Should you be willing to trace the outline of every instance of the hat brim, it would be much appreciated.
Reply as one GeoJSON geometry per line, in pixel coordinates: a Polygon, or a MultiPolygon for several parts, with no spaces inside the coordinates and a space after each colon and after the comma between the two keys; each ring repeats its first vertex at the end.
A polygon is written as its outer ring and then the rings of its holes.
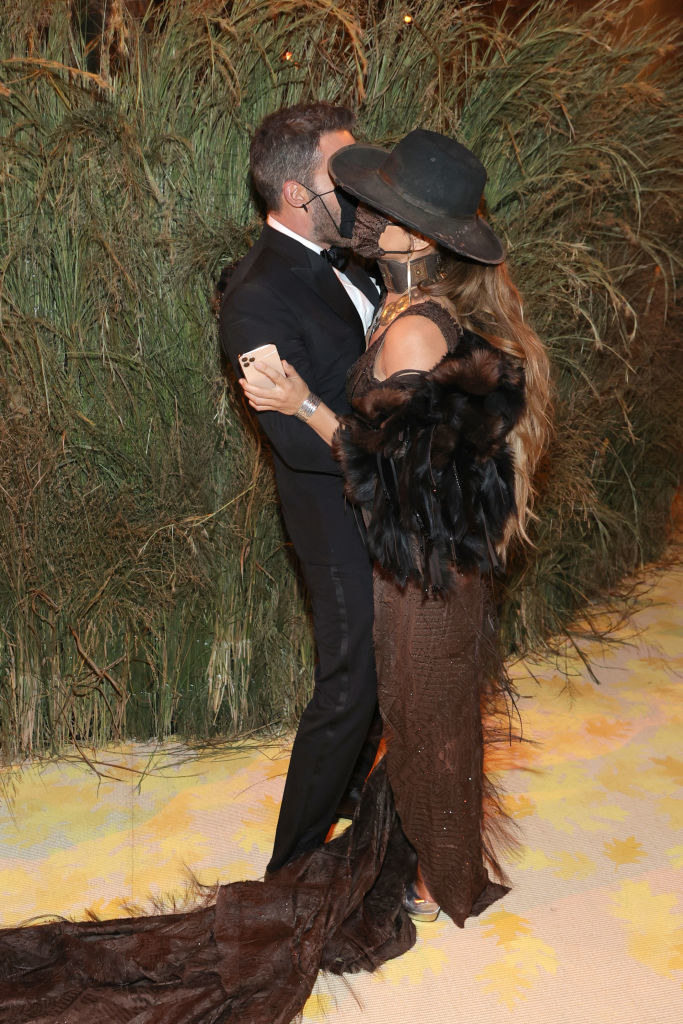
{"type": "Polygon", "coordinates": [[[361,201],[435,241],[458,254],[478,262],[495,265],[505,260],[505,250],[500,240],[486,222],[478,215],[469,219],[460,219],[429,212],[405,199],[379,176],[378,172],[389,152],[377,146],[356,144],[342,148],[333,154],[328,163],[329,173],[339,186],[361,201]]]}

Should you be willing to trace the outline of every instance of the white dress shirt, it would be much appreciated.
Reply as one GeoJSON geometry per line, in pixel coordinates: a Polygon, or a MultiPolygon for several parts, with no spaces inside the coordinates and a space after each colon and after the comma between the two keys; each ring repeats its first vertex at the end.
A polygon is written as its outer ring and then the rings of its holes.
{"type": "MultiPolygon", "coordinates": [[[[364,330],[366,334],[374,316],[374,309],[373,305],[364,293],[349,280],[345,274],[336,268],[332,268],[352,301],[362,321],[364,330]]],[[[273,213],[268,213],[267,222],[270,227],[296,240],[306,247],[319,254],[323,251],[323,247],[299,235],[277,220],[273,213]]]]}

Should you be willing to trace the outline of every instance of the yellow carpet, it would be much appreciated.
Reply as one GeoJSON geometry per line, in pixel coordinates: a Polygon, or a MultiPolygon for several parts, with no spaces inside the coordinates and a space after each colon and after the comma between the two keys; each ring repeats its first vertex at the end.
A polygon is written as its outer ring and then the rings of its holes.
{"type": "MultiPolygon", "coordinates": [[[[503,773],[509,803],[523,831],[519,860],[508,866],[515,886],[507,898],[460,931],[442,916],[435,924],[420,925],[417,947],[376,974],[343,979],[320,977],[303,1018],[317,1024],[409,1024],[507,1024],[667,1024],[683,1020],[683,727],[681,611],[682,571],[650,572],[651,588],[616,646],[581,645],[602,684],[594,684],[579,657],[568,651],[559,658],[557,672],[529,662],[513,666],[527,736],[537,742],[503,773]]],[[[260,876],[268,860],[287,763],[287,747],[273,744],[197,753],[178,746],[130,746],[97,753],[100,779],[76,758],[45,762],[0,774],[0,874],[3,882],[0,924],[8,926],[45,914],[110,917],[184,904],[192,872],[203,884],[260,876]]]]}

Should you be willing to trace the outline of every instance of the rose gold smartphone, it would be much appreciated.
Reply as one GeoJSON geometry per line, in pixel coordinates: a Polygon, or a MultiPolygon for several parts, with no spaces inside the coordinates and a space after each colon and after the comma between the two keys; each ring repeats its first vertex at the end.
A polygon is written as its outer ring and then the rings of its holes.
{"type": "Polygon", "coordinates": [[[263,362],[283,376],[286,376],[275,344],[267,344],[239,355],[239,363],[244,376],[249,383],[265,388],[275,388],[273,382],[261,372],[252,366],[255,361],[263,362]]]}

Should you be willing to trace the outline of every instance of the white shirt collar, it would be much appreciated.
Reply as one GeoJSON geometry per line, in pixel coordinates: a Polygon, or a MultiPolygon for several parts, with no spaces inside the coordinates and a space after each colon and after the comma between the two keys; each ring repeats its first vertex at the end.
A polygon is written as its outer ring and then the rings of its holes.
{"type": "Polygon", "coordinates": [[[294,239],[318,254],[322,252],[323,247],[296,233],[283,224],[270,212],[267,216],[267,224],[274,229],[294,239]]]}

